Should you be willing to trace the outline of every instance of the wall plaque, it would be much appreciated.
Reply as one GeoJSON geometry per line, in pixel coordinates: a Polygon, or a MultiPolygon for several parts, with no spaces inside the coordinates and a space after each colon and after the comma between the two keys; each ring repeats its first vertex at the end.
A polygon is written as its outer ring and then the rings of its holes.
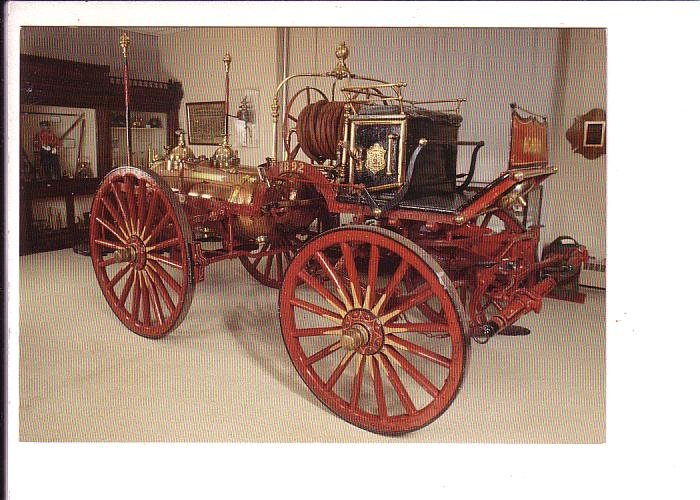
{"type": "Polygon", "coordinates": [[[574,123],[566,132],[566,138],[571,145],[573,152],[583,155],[586,159],[594,159],[606,153],[606,113],[604,110],[595,108],[583,115],[575,118],[574,123]]]}

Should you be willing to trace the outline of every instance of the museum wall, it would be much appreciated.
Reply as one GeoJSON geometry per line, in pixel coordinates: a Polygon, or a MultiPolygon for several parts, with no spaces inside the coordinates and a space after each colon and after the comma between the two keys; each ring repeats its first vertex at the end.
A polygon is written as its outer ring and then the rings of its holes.
{"type": "MultiPolygon", "coordinates": [[[[593,108],[599,108],[607,111],[606,46],[606,34],[604,29],[562,29],[561,51],[566,54],[566,62],[559,86],[563,91],[552,117],[552,128],[558,132],[551,135],[552,147],[550,157],[551,163],[559,167],[561,172],[547,181],[547,203],[543,208],[546,225],[542,233],[543,241],[550,241],[559,235],[571,235],[588,247],[590,255],[600,260],[606,257],[606,154],[594,159],[587,159],[574,151],[565,137],[566,130],[573,125],[575,117],[583,115],[593,108]]],[[[586,280],[599,280],[601,273],[587,275],[586,280]]],[[[602,286],[601,281],[587,283],[602,286]]]]}
{"type": "MultiPolygon", "coordinates": [[[[20,33],[20,52],[26,54],[110,66],[112,75],[121,75],[123,62],[119,41],[120,36],[124,29],[119,27],[35,26],[24,26],[20,33]]],[[[158,37],[126,30],[131,40],[129,64],[130,73],[133,78],[153,80],[163,80],[160,62],[160,52],[156,41],[158,37]]]]}
{"type": "MultiPolygon", "coordinates": [[[[251,89],[259,91],[256,113],[255,131],[257,138],[257,147],[242,147],[232,138],[232,146],[239,150],[242,164],[257,165],[263,162],[266,156],[271,156],[273,150],[271,109],[271,97],[278,80],[277,71],[277,28],[190,28],[185,30],[158,37],[158,48],[161,55],[162,69],[167,78],[182,82],[184,95],[180,113],[180,127],[187,130],[187,103],[225,100],[225,67],[222,60],[227,50],[232,58],[230,71],[231,113],[235,115],[238,104],[233,97],[243,89],[251,89]]],[[[192,145],[195,155],[204,154],[211,157],[216,146],[200,146],[192,145]]]]}

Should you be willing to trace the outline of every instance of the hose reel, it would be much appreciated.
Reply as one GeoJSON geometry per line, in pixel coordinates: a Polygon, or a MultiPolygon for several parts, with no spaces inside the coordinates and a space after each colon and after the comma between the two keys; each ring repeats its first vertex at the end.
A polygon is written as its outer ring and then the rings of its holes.
{"type": "Polygon", "coordinates": [[[337,145],[342,138],[343,124],[344,102],[329,101],[323,92],[313,87],[305,87],[296,93],[289,102],[284,124],[284,144],[288,160],[294,159],[300,149],[315,163],[322,163],[326,160],[335,158],[337,145]],[[305,100],[305,105],[297,115],[294,111],[294,104],[298,106],[305,100]],[[317,94],[321,99],[311,103],[311,94],[317,94]]]}

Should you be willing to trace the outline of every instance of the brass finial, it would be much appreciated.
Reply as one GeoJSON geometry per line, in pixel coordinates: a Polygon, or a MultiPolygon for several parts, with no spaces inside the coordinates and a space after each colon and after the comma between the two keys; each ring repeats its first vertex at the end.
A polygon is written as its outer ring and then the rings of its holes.
{"type": "Polygon", "coordinates": [[[223,60],[224,63],[226,67],[226,71],[228,74],[232,60],[231,55],[227,52],[224,57],[223,60]]]}
{"type": "Polygon", "coordinates": [[[335,53],[336,57],[339,61],[341,63],[344,65],[344,61],[347,59],[348,55],[349,52],[347,47],[346,42],[343,42],[336,48],[335,53]]]}
{"type": "Polygon", "coordinates": [[[337,61],[336,66],[333,71],[329,72],[328,74],[337,78],[337,79],[341,79],[346,78],[350,76],[350,72],[345,62],[348,56],[349,52],[348,48],[345,42],[343,42],[338,46],[336,47],[335,54],[337,61]]]}
{"type": "Polygon", "coordinates": [[[122,49],[123,57],[126,58],[127,56],[127,49],[130,43],[130,40],[126,32],[123,32],[120,37],[120,45],[122,49]]]}

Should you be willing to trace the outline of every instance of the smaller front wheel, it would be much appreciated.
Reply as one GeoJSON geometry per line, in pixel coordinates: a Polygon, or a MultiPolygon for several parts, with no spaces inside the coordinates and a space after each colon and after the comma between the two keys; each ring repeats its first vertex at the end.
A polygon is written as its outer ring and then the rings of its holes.
{"type": "Polygon", "coordinates": [[[313,393],[333,412],[356,426],[381,434],[399,434],[419,429],[434,420],[447,409],[457,394],[466,365],[469,346],[465,336],[465,316],[455,289],[434,259],[411,241],[386,229],[366,226],[348,226],[326,232],[303,247],[292,261],[283,281],[280,296],[280,321],[285,344],[296,370],[313,393]],[[419,307],[430,299],[439,317],[426,320],[419,307]],[[406,283],[407,276],[412,276],[410,290],[406,283]]]}
{"type": "Polygon", "coordinates": [[[144,337],[159,338],[176,328],[185,317],[190,306],[194,291],[193,265],[189,248],[192,238],[190,227],[182,209],[168,186],[157,174],[133,167],[119,167],[107,174],[96,192],[92,206],[89,233],[90,252],[95,273],[104,297],[121,322],[131,330],[144,337]]]}

